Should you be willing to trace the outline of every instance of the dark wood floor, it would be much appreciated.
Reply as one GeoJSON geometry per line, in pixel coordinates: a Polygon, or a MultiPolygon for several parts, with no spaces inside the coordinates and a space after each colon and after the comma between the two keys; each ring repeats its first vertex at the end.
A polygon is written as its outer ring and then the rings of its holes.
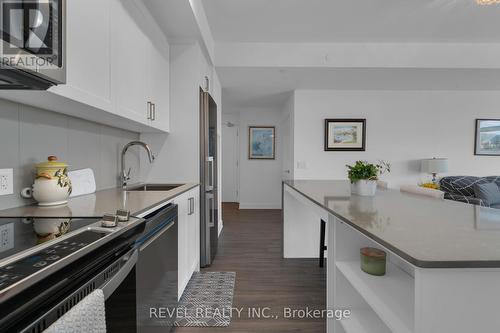
{"type": "Polygon", "coordinates": [[[283,315],[284,308],[301,309],[308,307],[312,309],[324,309],[326,305],[326,269],[319,269],[317,260],[301,259],[282,259],[282,233],[281,210],[238,210],[237,204],[223,204],[223,219],[224,227],[222,236],[219,240],[219,250],[213,265],[206,270],[213,271],[236,271],[236,282],[233,308],[244,308],[241,318],[233,317],[230,326],[225,328],[177,328],[176,333],[258,332],[267,333],[303,332],[316,333],[326,333],[326,319],[285,319],[283,315]],[[271,307],[270,313],[278,316],[278,319],[268,319],[250,318],[247,314],[248,309],[254,307],[271,307]]]}

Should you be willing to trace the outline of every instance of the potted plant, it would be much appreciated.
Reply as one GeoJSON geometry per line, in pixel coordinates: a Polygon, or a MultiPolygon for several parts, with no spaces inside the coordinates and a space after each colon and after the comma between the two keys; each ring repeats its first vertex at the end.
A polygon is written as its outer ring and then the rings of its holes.
{"type": "Polygon", "coordinates": [[[374,196],[376,192],[377,184],[378,177],[383,174],[390,171],[390,164],[381,160],[378,164],[372,164],[365,161],[357,161],[353,166],[347,165],[348,171],[348,177],[351,183],[351,192],[358,195],[365,196],[374,196]]]}

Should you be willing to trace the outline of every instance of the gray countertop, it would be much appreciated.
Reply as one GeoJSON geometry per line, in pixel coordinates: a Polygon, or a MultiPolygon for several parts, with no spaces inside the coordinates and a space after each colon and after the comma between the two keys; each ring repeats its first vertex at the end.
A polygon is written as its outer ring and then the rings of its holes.
{"type": "Polygon", "coordinates": [[[350,185],[348,181],[308,180],[291,180],[283,182],[313,202],[411,263],[419,267],[431,268],[500,267],[500,210],[482,207],[446,200],[439,200],[418,195],[402,193],[396,190],[378,190],[375,197],[363,197],[350,194],[350,185]]]}
{"type": "Polygon", "coordinates": [[[93,194],[70,198],[68,204],[63,206],[47,207],[40,207],[36,205],[23,206],[0,211],[0,217],[72,217],[76,218],[81,217],[101,217],[107,213],[115,213],[117,209],[124,209],[130,211],[131,215],[137,216],[197,186],[199,184],[191,183],[187,183],[168,191],[124,191],[121,189],[110,189],[98,191],[93,194]]]}

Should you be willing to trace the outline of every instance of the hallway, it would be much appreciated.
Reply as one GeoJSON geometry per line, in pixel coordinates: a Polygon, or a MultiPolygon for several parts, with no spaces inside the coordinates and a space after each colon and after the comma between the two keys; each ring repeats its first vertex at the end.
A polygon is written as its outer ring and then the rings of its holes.
{"type": "Polygon", "coordinates": [[[186,333],[246,332],[258,333],[263,332],[276,333],[293,332],[324,333],[326,329],[326,319],[289,319],[283,318],[283,311],[285,307],[293,309],[324,309],[326,302],[326,268],[320,270],[317,260],[305,259],[282,259],[282,231],[281,210],[239,210],[237,204],[225,203],[223,207],[223,216],[224,228],[219,241],[219,251],[213,264],[208,270],[213,271],[236,271],[236,281],[233,308],[244,308],[240,319],[235,311],[229,327],[221,328],[177,328],[176,332],[186,333]],[[248,318],[248,309],[253,307],[260,308],[269,307],[268,313],[277,315],[279,319],[248,318]]]}

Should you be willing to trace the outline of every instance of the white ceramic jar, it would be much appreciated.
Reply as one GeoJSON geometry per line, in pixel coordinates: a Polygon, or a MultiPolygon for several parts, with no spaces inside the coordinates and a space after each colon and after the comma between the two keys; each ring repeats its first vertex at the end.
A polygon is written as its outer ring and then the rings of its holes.
{"type": "Polygon", "coordinates": [[[32,187],[23,189],[21,192],[21,196],[25,198],[34,198],[40,206],[47,206],[62,205],[67,203],[72,190],[71,180],[68,176],[68,165],[62,162],[58,162],[56,156],[49,156],[47,162],[40,163],[36,165],[36,178],[32,187]]]}

